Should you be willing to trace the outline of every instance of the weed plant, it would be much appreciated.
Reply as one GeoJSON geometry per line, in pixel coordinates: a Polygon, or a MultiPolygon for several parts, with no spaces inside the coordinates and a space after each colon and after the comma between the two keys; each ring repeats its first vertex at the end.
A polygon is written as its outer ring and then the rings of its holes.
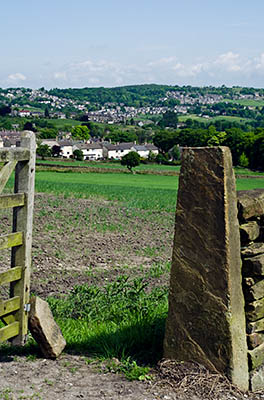
{"type": "Polygon", "coordinates": [[[60,326],[67,342],[68,350],[79,353],[88,352],[100,357],[110,359],[114,357],[125,362],[129,356],[132,361],[148,364],[156,362],[161,356],[165,322],[168,305],[167,299],[168,293],[167,287],[150,288],[148,279],[142,278],[130,279],[124,275],[118,277],[115,281],[102,287],[85,285],[75,286],[67,297],[59,298],[49,297],[48,301],[52,311],[60,326]]]}

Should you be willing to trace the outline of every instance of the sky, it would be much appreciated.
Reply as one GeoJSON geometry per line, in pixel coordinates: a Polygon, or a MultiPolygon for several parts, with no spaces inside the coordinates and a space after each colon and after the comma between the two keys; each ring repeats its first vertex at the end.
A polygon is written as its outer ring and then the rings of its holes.
{"type": "Polygon", "coordinates": [[[112,87],[128,85],[152,83],[174,85],[211,86],[244,86],[264,88],[264,0],[121,0],[13,0],[2,2],[0,10],[0,87],[56,88],[79,87],[112,87]]]}

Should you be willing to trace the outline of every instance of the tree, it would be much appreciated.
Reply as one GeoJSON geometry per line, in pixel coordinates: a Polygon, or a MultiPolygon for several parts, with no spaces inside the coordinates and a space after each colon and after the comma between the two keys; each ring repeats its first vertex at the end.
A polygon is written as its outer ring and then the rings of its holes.
{"type": "Polygon", "coordinates": [[[73,151],[73,155],[74,159],[79,160],[77,161],[82,161],[84,157],[82,150],[77,149],[73,151]]]}
{"type": "Polygon", "coordinates": [[[121,161],[121,165],[127,166],[126,167],[130,170],[128,171],[133,172],[132,169],[133,168],[139,165],[140,165],[140,157],[138,153],[133,151],[131,151],[123,157],[122,157],[121,161]]]}
{"type": "Polygon", "coordinates": [[[0,116],[6,116],[6,115],[11,113],[11,108],[10,106],[2,105],[0,107],[0,116]]]}
{"type": "Polygon", "coordinates": [[[23,127],[23,130],[27,130],[31,131],[36,132],[36,131],[35,127],[34,127],[32,122],[28,121],[26,122],[25,123],[23,127]]]}
{"type": "Polygon", "coordinates": [[[164,113],[162,118],[159,122],[158,125],[163,128],[167,127],[176,128],[177,128],[178,120],[177,114],[173,111],[166,111],[168,112],[164,113]]]}
{"type": "Polygon", "coordinates": [[[51,155],[51,151],[48,145],[46,144],[40,144],[37,148],[36,152],[42,159],[43,161],[46,157],[50,157],[51,155]]]}
{"type": "Polygon", "coordinates": [[[76,125],[72,130],[72,135],[74,138],[87,141],[90,137],[89,130],[87,126],[80,125],[76,125]]]}
{"type": "Polygon", "coordinates": [[[48,107],[46,107],[44,113],[45,118],[49,118],[50,116],[48,107]]]}
{"type": "Polygon", "coordinates": [[[178,145],[174,145],[170,151],[169,152],[169,153],[174,161],[179,161],[181,157],[181,156],[180,152],[179,147],[178,145]]]}
{"type": "Polygon", "coordinates": [[[61,154],[61,147],[57,145],[54,145],[51,150],[52,156],[55,157],[59,157],[61,154]]]}
{"type": "Polygon", "coordinates": [[[179,134],[175,131],[170,131],[164,130],[166,131],[158,131],[153,138],[153,142],[155,146],[159,149],[161,153],[165,154],[166,153],[176,144],[178,144],[179,140],[179,134]]]}

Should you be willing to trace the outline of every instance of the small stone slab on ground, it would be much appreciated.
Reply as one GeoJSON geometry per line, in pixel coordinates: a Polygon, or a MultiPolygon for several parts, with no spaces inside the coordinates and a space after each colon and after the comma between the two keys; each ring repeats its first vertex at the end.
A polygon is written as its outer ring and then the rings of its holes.
{"type": "Polygon", "coordinates": [[[30,301],[31,306],[30,310],[29,319],[29,329],[33,337],[39,345],[42,352],[45,358],[57,358],[61,354],[63,350],[66,345],[66,342],[59,328],[54,319],[49,306],[47,302],[38,297],[32,297],[30,301]]]}

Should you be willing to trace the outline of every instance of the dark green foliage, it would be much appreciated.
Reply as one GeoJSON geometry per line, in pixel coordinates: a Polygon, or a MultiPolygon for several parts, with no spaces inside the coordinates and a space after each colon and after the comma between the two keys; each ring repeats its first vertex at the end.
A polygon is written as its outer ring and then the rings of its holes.
{"type": "Polygon", "coordinates": [[[59,157],[61,154],[61,147],[57,145],[54,145],[51,150],[52,156],[55,157],[59,157]]]}
{"type": "Polygon", "coordinates": [[[46,144],[40,144],[37,148],[36,152],[38,156],[39,155],[43,160],[47,157],[50,157],[51,155],[51,151],[48,145],[46,144]]]}
{"type": "Polygon", "coordinates": [[[122,165],[126,166],[132,173],[132,169],[137,166],[140,165],[140,157],[138,153],[133,151],[132,151],[127,154],[121,159],[121,165],[122,165]]]}
{"type": "Polygon", "coordinates": [[[0,116],[5,116],[11,113],[11,108],[10,106],[2,105],[0,107],[0,116]]]}
{"type": "Polygon", "coordinates": [[[83,152],[81,150],[77,149],[73,151],[73,158],[79,161],[82,161],[84,157],[83,152]]]}
{"type": "Polygon", "coordinates": [[[24,124],[23,129],[23,130],[27,130],[31,131],[36,132],[36,128],[34,127],[32,122],[30,121],[28,121],[24,124]]]}
{"type": "Polygon", "coordinates": [[[178,120],[177,114],[173,111],[167,111],[163,116],[161,120],[159,121],[158,125],[162,128],[170,127],[171,128],[177,128],[178,120]]]}

